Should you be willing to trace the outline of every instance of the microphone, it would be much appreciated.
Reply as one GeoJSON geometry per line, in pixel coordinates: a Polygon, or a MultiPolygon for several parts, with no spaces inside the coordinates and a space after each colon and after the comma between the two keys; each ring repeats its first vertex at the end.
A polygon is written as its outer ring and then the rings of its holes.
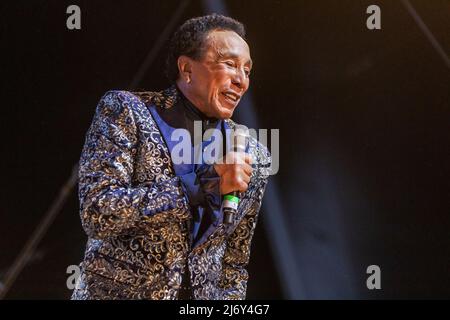
{"type": "MultiPolygon", "coordinates": [[[[223,224],[233,224],[234,216],[237,214],[237,210],[240,199],[239,195],[239,191],[234,191],[223,196],[223,224]]],[[[241,125],[236,125],[233,132],[233,144],[232,144],[234,152],[245,152],[246,147],[248,139],[248,127],[241,125]]]]}

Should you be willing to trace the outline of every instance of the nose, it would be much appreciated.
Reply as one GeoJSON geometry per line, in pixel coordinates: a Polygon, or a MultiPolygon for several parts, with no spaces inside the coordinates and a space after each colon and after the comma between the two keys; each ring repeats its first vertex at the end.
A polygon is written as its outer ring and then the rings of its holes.
{"type": "Polygon", "coordinates": [[[246,77],[245,71],[243,70],[236,69],[236,73],[235,71],[234,73],[231,80],[232,80],[232,83],[240,89],[246,90],[246,86],[248,86],[248,80],[246,77]]]}

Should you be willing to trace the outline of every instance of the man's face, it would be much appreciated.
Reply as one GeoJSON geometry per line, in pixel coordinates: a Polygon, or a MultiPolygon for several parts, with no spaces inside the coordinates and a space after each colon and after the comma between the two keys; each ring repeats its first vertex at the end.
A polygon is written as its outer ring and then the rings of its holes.
{"type": "Polygon", "coordinates": [[[249,48],[247,44],[239,35],[232,31],[220,31],[216,30],[209,33],[206,40],[204,55],[199,61],[192,61],[191,82],[187,87],[188,93],[188,97],[195,106],[201,111],[208,116],[220,119],[226,119],[230,118],[243,95],[247,90],[249,86],[249,76],[252,65],[249,48]]]}

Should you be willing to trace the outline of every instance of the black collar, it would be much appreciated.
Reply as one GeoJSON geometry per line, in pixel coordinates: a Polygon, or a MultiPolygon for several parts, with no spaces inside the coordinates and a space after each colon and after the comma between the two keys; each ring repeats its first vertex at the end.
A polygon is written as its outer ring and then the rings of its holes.
{"type": "Polygon", "coordinates": [[[176,86],[178,92],[179,98],[179,103],[181,103],[186,110],[188,114],[189,118],[191,118],[194,120],[200,120],[207,123],[213,124],[213,125],[218,123],[219,119],[207,116],[196,107],[190,100],[186,98],[179,88],[176,86]]]}

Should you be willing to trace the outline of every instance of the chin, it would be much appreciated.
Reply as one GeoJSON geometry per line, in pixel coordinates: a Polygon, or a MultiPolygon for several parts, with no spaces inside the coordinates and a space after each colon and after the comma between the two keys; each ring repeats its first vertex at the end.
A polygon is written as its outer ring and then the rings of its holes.
{"type": "Polygon", "coordinates": [[[227,119],[231,118],[233,114],[236,107],[237,106],[231,107],[233,106],[216,105],[215,112],[216,110],[216,117],[219,119],[227,119]]]}
{"type": "Polygon", "coordinates": [[[220,119],[225,120],[223,119],[228,119],[232,117],[234,110],[224,109],[226,110],[219,110],[217,114],[217,117],[220,119]]]}

